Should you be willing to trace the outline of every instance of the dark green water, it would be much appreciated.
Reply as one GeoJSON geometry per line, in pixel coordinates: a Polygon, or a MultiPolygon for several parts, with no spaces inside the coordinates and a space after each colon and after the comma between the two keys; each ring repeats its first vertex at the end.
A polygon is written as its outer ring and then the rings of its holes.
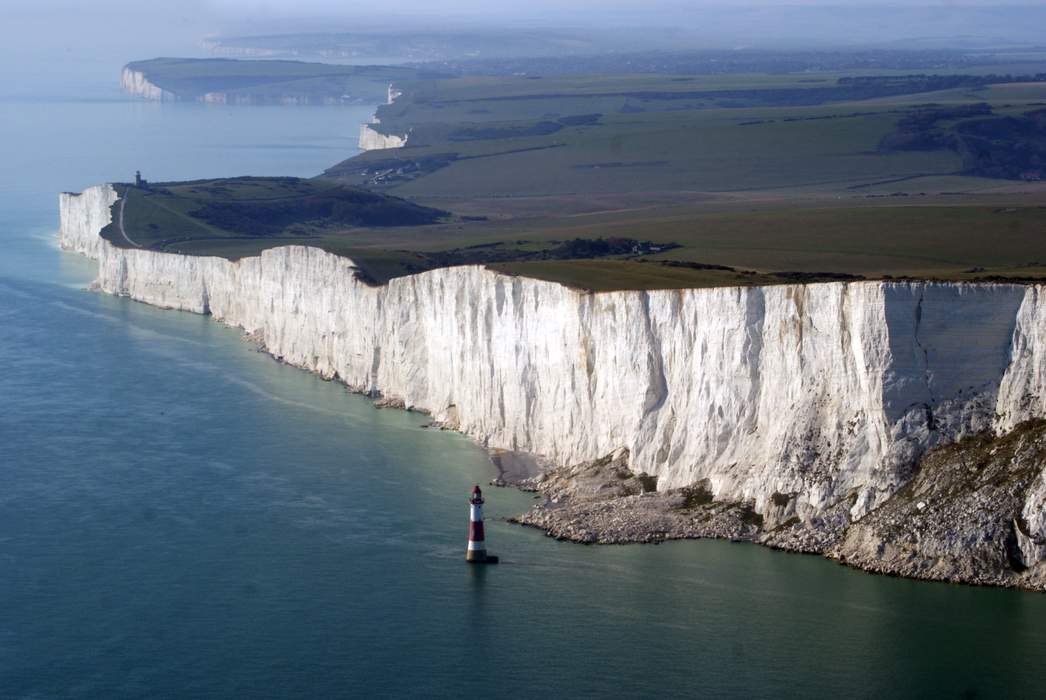
{"type": "Polygon", "coordinates": [[[313,174],[352,151],[356,124],[369,110],[164,107],[109,99],[78,101],[17,99],[0,102],[4,178],[0,187],[0,628],[0,698],[460,697],[649,697],[657,694],[756,697],[1042,697],[1046,681],[1046,595],[896,580],[852,571],[823,560],[724,542],[680,542],[660,546],[586,547],[556,542],[499,520],[528,507],[530,496],[501,488],[488,490],[488,543],[504,563],[488,570],[463,564],[468,489],[492,471],[482,451],[460,436],[421,429],[424,416],[373,409],[368,401],[251,350],[236,332],[190,314],[168,312],[82,290],[93,275],[93,264],[53,249],[57,191],[129,176],[137,166],[153,179],[251,173],[313,174]]]}

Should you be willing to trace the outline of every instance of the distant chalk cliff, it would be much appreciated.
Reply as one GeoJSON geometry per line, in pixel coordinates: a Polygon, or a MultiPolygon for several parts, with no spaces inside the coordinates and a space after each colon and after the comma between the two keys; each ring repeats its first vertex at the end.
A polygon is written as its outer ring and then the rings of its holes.
{"type": "Polygon", "coordinates": [[[121,88],[127,93],[139,96],[152,101],[175,101],[179,98],[173,93],[162,89],[150,82],[143,72],[125,66],[121,73],[121,88]]]}
{"type": "Polygon", "coordinates": [[[373,104],[382,100],[390,101],[400,94],[389,83],[394,79],[410,79],[415,73],[410,69],[385,66],[349,66],[291,61],[240,61],[224,59],[157,58],[126,64],[121,71],[120,83],[125,92],[153,101],[192,101],[210,103],[244,105],[320,105],[373,104]]]}
{"type": "MultiPolygon", "coordinates": [[[[375,127],[380,123],[376,114],[371,122],[361,125],[358,146],[362,151],[399,148],[406,146],[408,135],[384,134],[375,127]]],[[[386,104],[391,105],[396,99],[402,95],[402,91],[389,84],[386,104]]]]}
{"type": "Polygon", "coordinates": [[[407,141],[407,135],[389,135],[383,134],[374,128],[373,124],[366,123],[361,125],[359,139],[359,148],[364,151],[369,150],[387,149],[400,148],[405,146],[407,141]]]}

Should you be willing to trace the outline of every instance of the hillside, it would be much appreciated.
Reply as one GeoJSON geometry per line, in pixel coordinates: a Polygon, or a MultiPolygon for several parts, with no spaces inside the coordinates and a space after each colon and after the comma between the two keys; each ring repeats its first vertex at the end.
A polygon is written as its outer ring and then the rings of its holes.
{"type": "Polygon", "coordinates": [[[328,181],[283,177],[241,177],[235,178],[135,185],[124,183],[114,185],[121,199],[114,207],[113,222],[102,231],[102,237],[119,246],[174,252],[202,252],[236,258],[267,247],[291,244],[311,244],[319,247],[351,237],[353,230],[362,227],[381,229],[400,226],[426,226],[443,220],[448,214],[443,211],[418,205],[392,196],[374,193],[328,181]]]}
{"type": "MultiPolygon", "coordinates": [[[[195,215],[171,219],[163,208],[151,207],[144,231],[137,223],[140,192],[129,191],[127,222],[153,247],[236,258],[290,242],[304,242],[354,259],[373,283],[454,264],[482,264],[507,273],[552,280],[591,290],[767,285],[791,282],[893,278],[1020,281],[1046,278],[1046,187],[1042,183],[1042,105],[1046,103],[1046,76],[982,73],[849,75],[806,71],[780,74],[521,76],[490,76],[397,80],[398,99],[379,108],[376,130],[407,137],[405,148],[369,151],[330,167],[315,184],[392,195],[395,224],[314,215],[310,207],[331,204],[290,186],[281,196],[312,198],[299,209],[246,213],[239,203],[209,203],[176,210],[195,215]],[[407,205],[454,213],[448,217],[416,215],[407,205]]],[[[241,61],[169,64],[170,75],[200,88],[218,72],[227,81],[241,61]]],[[[289,78],[320,64],[253,62],[278,68],[289,78]]],[[[323,66],[333,76],[343,67],[323,66]]]]}
{"type": "Polygon", "coordinates": [[[916,113],[966,105],[984,105],[988,116],[1020,118],[1046,100],[1046,75],[1019,76],[923,75],[860,77],[804,73],[791,75],[512,77],[481,77],[399,83],[404,95],[377,110],[382,133],[409,134],[406,151],[372,151],[330,168],[327,176],[413,196],[514,198],[553,195],[636,194],[642,192],[749,192],[802,187],[838,193],[885,181],[959,175],[969,170],[955,149],[881,149],[880,142],[916,113]]]}
{"type": "Polygon", "coordinates": [[[403,240],[383,242],[406,250],[429,249],[445,234],[447,246],[563,240],[627,236],[676,246],[658,253],[595,261],[494,261],[499,270],[596,289],[674,287],[766,283],[780,280],[905,277],[951,279],[1030,279],[1043,277],[1046,254],[1046,189],[1037,181],[1039,164],[1030,134],[1041,128],[1035,111],[1046,99],[1046,81],[1002,75],[892,75],[853,77],[803,72],[784,75],[477,77],[403,83],[403,96],[379,109],[380,130],[409,135],[406,148],[367,152],[328,169],[325,176],[449,209],[470,219],[461,231],[436,232],[420,242],[403,230],[403,240]],[[988,131],[992,150],[970,147],[988,131]],[[984,166],[1001,160],[1009,166],[1002,172],[984,166]]]}

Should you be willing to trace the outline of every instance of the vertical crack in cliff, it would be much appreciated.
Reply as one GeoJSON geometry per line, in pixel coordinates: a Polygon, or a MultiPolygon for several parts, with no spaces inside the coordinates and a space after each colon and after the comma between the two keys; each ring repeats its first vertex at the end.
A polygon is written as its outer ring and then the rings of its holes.
{"type": "Polygon", "coordinates": [[[211,315],[210,302],[210,296],[206,280],[205,278],[202,283],[201,298],[201,314],[206,315],[211,315]]]}
{"type": "Polygon", "coordinates": [[[663,452],[657,442],[656,428],[658,421],[658,412],[664,405],[668,396],[668,385],[664,370],[664,363],[660,338],[655,332],[650,303],[650,294],[646,291],[637,292],[642,317],[641,322],[647,350],[647,385],[641,415],[633,441],[631,453],[634,459],[638,459],[645,448],[650,447],[655,450],[655,457],[663,452]]]}
{"type": "MultiPolygon", "coordinates": [[[[766,313],[766,303],[765,294],[760,290],[740,292],[746,296],[745,313],[746,311],[745,336],[742,348],[743,357],[748,369],[750,383],[747,394],[748,409],[745,413],[747,418],[746,433],[755,433],[758,429],[758,411],[754,408],[760,405],[760,395],[763,390],[762,371],[764,340],[764,328],[766,313]]],[[[717,457],[725,451],[725,445],[717,451],[717,457]]]]}
{"type": "Polygon", "coordinates": [[[928,349],[922,344],[919,337],[921,329],[925,288],[921,286],[914,313],[913,343],[922,354],[922,376],[925,383],[926,391],[929,400],[925,406],[927,429],[933,432],[936,428],[936,423],[933,412],[933,408],[937,402],[933,392],[928,349]]]}
{"type": "Polygon", "coordinates": [[[381,348],[380,344],[375,344],[373,348],[372,355],[370,373],[369,385],[367,388],[368,392],[379,391],[378,375],[381,362],[381,348]]]}
{"type": "Polygon", "coordinates": [[[1004,370],[996,391],[996,404],[993,417],[993,427],[997,432],[1001,429],[1012,429],[1018,423],[1017,416],[1028,416],[1036,412],[1033,406],[1042,404],[1041,392],[1033,385],[1034,377],[1042,376],[1041,372],[1026,373],[1019,370],[1034,361],[1035,355],[1032,349],[1036,341],[1035,329],[1038,325],[1031,319],[1025,320],[1025,309],[1041,309],[1039,289],[1029,285],[1025,290],[1013,318],[1009,334],[1010,340],[1003,362],[1004,370]]]}
{"type": "Polygon", "coordinates": [[[643,315],[644,333],[646,337],[648,346],[648,385],[643,408],[644,421],[658,411],[664,404],[667,399],[668,393],[667,379],[665,375],[660,338],[654,329],[650,305],[650,294],[644,290],[639,296],[643,315]]]}
{"type": "Polygon", "coordinates": [[[803,352],[805,337],[805,325],[808,318],[806,312],[806,286],[792,287],[789,294],[793,302],[796,315],[795,325],[796,331],[796,347],[799,371],[802,372],[806,365],[805,356],[803,352]]]}
{"type": "Polygon", "coordinates": [[[590,406],[595,400],[596,374],[595,370],[596,364],[596,346],[594,342],[591,325],[593,315],[592,310],[594,299],[594,295],[587,295],[581,298],[579,306],[579,319],[580,345],[584,360],[587,398],[590,406]]]}
{"type": "MultiPolygon", "coordinates": [[[[379,384],[379,375],[382,356],[381,351],[382,344],[379,340],[380,332],[379,333],[380,322],[373,325],[369,330],[373,336],[372,347],[372,355],[368,375],[366,393],[371,394],[380,391],[379,384]]],[[[385,293],[378,292],[374,297],[375,319],[384,319],[384,299],[385,293]]]]}
{"type": "Polygon", "coordinates": [[[851,300],[849,283],[844,282],[842,285],[839,307],[839,314],[838,325],[839,331],[840,351],[843,357],[852,358],[852,340],[850,310],[851,300]]]}
{"type": "Polygon", "coordinates": [[[127,255],[121,255],[119,261],[116,280],[117,281],[116,294],[130,296],[130,291],[128,283],[129,275],[129,269],[127,255]]]}

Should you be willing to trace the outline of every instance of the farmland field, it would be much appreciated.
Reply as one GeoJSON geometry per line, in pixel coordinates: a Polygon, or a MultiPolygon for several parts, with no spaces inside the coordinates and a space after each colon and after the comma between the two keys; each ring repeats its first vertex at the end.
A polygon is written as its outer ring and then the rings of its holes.
{"type": "MultiPolygon", "coordinates": [[[[152,246],[188,253],[240,258],[276,244],[305,243],[353,258],[372,282],[452,264],[487,264],[500,271],[554,280],[591,290],[736,285],[870,278],[997,279],[1020,280],[1046,278],[1046,193],[1034,152],[1016,165],[1000,166],[996,157],[1008,157],[1005,133],[994,141],[990,172],[1015,172],[1014,177],[984,177],[963,138],[987,128],[973,123],[991,119],[1015,133],[1037,128],[1036,114],[1046,103],[1044,77],[886,75],[874,76],[804,73],[791,75],[478,77],[395,81],[403,96],[379,109],[380,131],[409,135],[406,148],[370,151],[335,165],[310,184],[283,185],[283,196],[312,196],[332,188],[379,193],[402,215],[412,208],[441,214],[416,220],[401,216],[396,226],[305,213],[274,228],[259,220],[237,228],[219,217],[184,216],[189,210],[152,196],[152,213],[142,214],[147,199],[134,192],[127,203],[127,224],[152,246]]],[[[258,186],[240,181],[233,190],[258,186]]]]}

